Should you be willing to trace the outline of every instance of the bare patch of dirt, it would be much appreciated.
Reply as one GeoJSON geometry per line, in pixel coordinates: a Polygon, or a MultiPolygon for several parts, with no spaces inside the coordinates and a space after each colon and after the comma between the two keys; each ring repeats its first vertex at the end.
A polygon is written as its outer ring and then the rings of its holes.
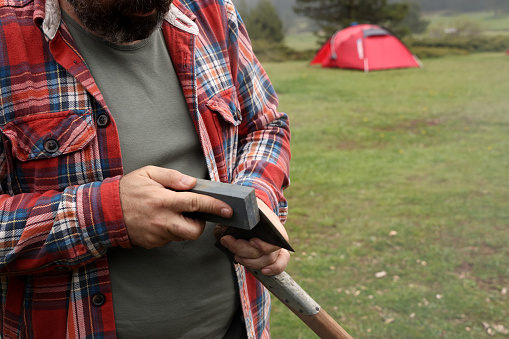
{"type": "Polygon", "coordinates": [[[413,131],[417,129],[426,126],[434,127],[432,126],[438,126],[444,123],[444,121],[439,119],[416,119],[412,120],[406,121],[394,126],[388,126],[377,129],[380,131],[388,132],[403,131],[413,131]]]}
{"type": "Polygon", "coordinates": [[[336,149],[345,150],[352,150],[358,148],[358,146],[356,142],[354,141],[348,140],[338,143],[335,147],[336,149]]]}
{"type": "Polygon", "coordinates": [[[471,273],[473,269],[474,265],[471,263],[467,262],[463,262],[460,266],[456,268],[455,272],[461,280],[471,276],[471,273]]]}

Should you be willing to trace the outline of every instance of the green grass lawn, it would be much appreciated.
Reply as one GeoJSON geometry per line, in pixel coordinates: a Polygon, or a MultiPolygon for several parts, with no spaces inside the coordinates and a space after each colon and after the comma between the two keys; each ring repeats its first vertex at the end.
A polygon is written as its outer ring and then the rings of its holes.
{"type": "Polygon", "coordinates": [[[472,12],[470,13],[460,13],[453,15],[443,15],[443,13],[436,13],[425,15],[426,19],[430,20],[430,27],[437,26],[443,26],[454,27],[459,22],[467,20],[478,23],[483,32],[487,34],[509,34],[509,14],[494,16],[493,12],[472,12]]]}
{"type": "MultiPolygon", "coordinates": [[[[291,207],[287,225],[295,252],[287,270],[306,291],[355,338],[492,338],[509,337],[509,189],[509,56],[499,53],[424,60],[425,68],[382,71],[368,73],[308,66],[306,62],[264,63],[265,67],[279,94],[281,110],[290,113],[292,130],[291,186],[286,193],[291,207]]],[[[317,338],[299,319],[275,300],[271,319],[273,338],[317,338]]]]}

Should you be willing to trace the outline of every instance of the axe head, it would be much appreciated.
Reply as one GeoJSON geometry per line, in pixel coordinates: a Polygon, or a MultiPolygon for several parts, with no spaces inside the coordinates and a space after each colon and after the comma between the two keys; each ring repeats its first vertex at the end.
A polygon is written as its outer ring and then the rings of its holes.
{"type": "Polygon", "coordinates": [[[218,239],[225,235],[231,235],[239,239],[243,239],[248,240],[252,238],[258,238],[268,243],[288,250],[294,252],[293,249],[274,224],[279,223],[279,219],[275,218],[268,207],[259,209],[254,189],[248,187],[206,180],[198,179],[195,187],[190,192],[207,195],[223,201],[232,207],[234,215],[230,218],[223,218],[214,214],[202,213],[186,213],[187,216],[217,223],[215,234],[218,239]]]}
{"type": "Polygon", "coordinates": [[[230,226],[226,226],[219,224],[214,231],[216,238],[220,238],[226,235],[231,235],[238,239],[243,239],[248,240],[252,238],[258,238],[266,242],[288,250],[294,253],[294,250],[288,242],[279,231],[274,224],[274,220],[261,209],[258,209],[260,220],[254,228],[250,230],[247,230],[230,226]]]}

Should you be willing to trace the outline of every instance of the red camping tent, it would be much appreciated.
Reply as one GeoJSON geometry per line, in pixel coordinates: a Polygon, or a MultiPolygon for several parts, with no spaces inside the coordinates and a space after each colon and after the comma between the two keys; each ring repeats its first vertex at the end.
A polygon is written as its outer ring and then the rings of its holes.
{"type": "Polygon", "coordinates": [[[422,67],[420,62],[399,39],[388,31],[376,25],[364,24],[360,24],[343,29],[337,32],[325,43],[310,64],[320,64],[324,67],[334,67],[352,69],[358,69],[366,71],[399,68],[422,67]]]}
{"type": "Polygon", "coordinates": [[[506,52],[507,55],[509,55],[509,48],[506,52]]]}

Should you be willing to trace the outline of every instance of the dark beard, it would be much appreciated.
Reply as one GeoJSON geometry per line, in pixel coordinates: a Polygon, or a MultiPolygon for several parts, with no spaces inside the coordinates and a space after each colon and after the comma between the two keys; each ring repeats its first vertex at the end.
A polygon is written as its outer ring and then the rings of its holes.
{"type": "Polygon", "coordinates": [[[84,27],[105,40],[117,44],[122,44],[129,43],[149,37],[156,28],[160,27],[166,13],[169,9],[172,0],[113,0],[109,1],[79,0],[67,0],[74,10],[81,23],[84,27]],[[139,16],[135,13],[150,13],[155,9],[154,13],[144,16],[139,16]]]}

